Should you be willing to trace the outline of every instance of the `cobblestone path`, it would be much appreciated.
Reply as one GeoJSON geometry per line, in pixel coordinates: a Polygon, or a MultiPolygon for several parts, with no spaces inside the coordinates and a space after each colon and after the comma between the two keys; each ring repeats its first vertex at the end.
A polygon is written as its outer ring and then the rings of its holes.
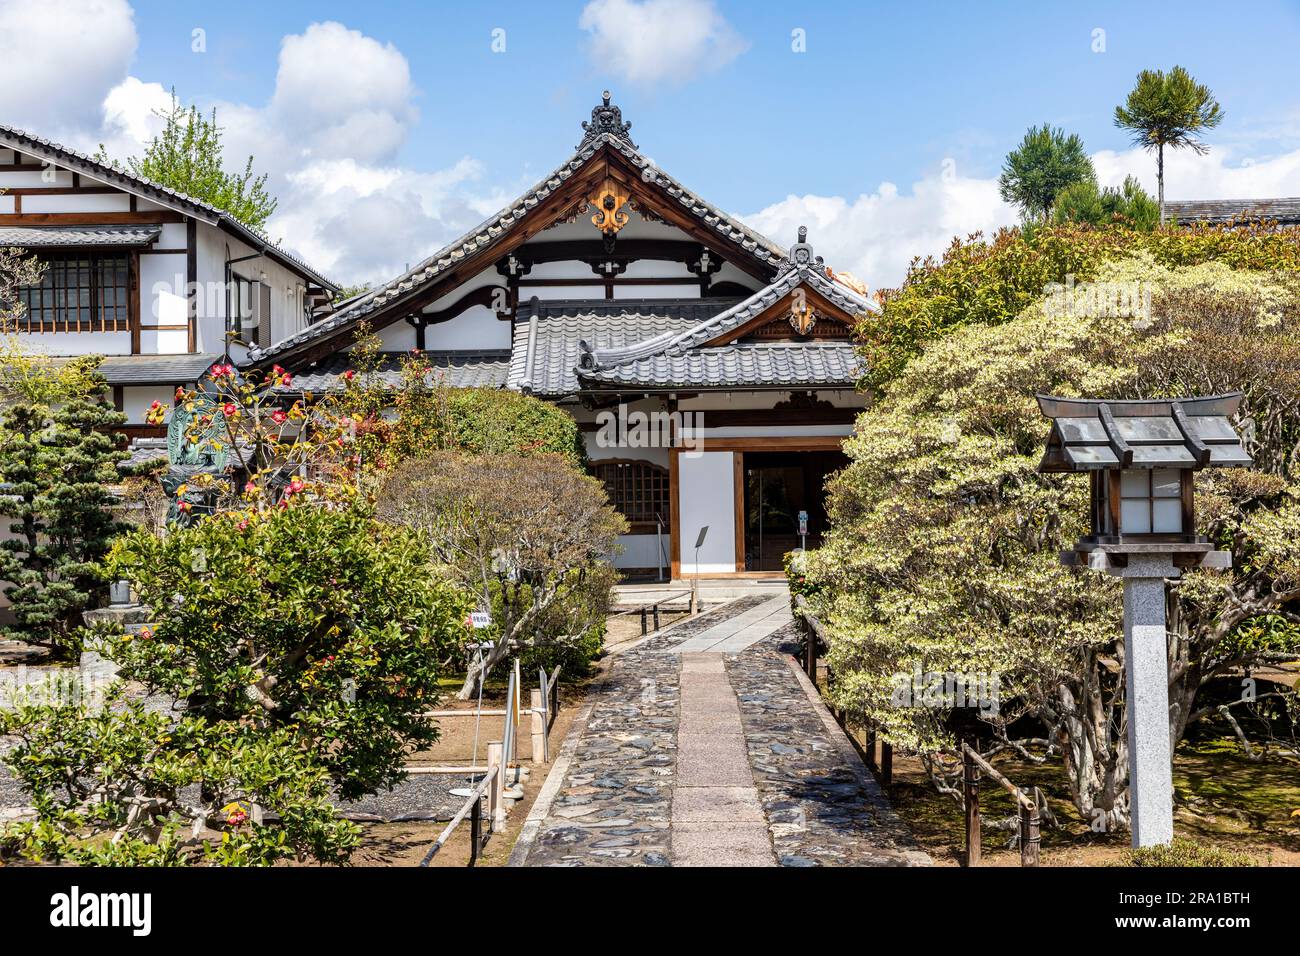
{"type": "Polygon", "coordinates": [[[588,718],[576,722],[511,858],[513,864],[532,866],[701,866],[928,865],[874,780],[811,689],[803,684],[782,645],[794,637],[786,593],[740,598],[651,638],[615,657],[603,683],[593,690],[588,718]]]}

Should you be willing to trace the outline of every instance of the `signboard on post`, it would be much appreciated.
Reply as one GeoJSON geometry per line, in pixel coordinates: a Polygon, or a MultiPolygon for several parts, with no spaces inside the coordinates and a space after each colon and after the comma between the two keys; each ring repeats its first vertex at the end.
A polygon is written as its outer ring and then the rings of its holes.
{"type": "Polygon", "coordinates": [[[490,612],[484,611],[472,611],[469,615],[467,621],[470,627],[476,630],[490,627],[492,622],[490,612]]]}
{"type": "Polygon", "coordinates": [[[801,540],[801,550],[806,551],[806,537],[808,533],[808,513],[805,509],[798,512],[798,530],[801,540]]]}

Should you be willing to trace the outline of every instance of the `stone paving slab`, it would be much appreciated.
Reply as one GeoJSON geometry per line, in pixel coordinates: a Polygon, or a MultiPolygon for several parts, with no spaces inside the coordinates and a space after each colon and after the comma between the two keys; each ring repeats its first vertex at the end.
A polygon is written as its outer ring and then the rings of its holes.
{"type": "Polygon", "coordinates": [[[765,823],[703,823],[675,822],[673,826],[673,863],[677,866],[706,867],[770,867],[775,865],[768,831],[765,823]]]}
{"type": "Polygon", "coordinates": [[[741,654],[727,658],[728,673],[735,688],[746,733],[748,756],[780,864],[786,866],[910,866],[930,864],[871,773],[866,769],[820,701],[809,698],[816,692],[802,686],[789,653],[797,636],[792,625],[741,654]]]}

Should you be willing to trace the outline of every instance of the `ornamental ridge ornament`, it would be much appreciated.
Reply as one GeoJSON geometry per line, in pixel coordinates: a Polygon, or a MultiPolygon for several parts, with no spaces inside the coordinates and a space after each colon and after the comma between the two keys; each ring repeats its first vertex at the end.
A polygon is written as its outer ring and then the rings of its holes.
{"type": "Polygon", "coordinates": [[[796,269],[806,268],[815,264],[818,268],[822,268],[822,259],[813,255],[813,247],[807,241],[807,226],[800,226],[798,230],[798,241],[789,248],[786,261],[779,270],[781,275],[796,269]]]}
{"type": "Polygon", "coordinates": [[[611,94],[607,89],[603,94],[603,103],[592,109],[590,122],[584,121],[581,125],[584,132],[583,140],[578,145],[579,150],[588,145],[601,136],[606,134],[619,137],[634,149],[638,148],[628,135],[632,123],[622,121],[621,108],[611,104],[611,94]]]}

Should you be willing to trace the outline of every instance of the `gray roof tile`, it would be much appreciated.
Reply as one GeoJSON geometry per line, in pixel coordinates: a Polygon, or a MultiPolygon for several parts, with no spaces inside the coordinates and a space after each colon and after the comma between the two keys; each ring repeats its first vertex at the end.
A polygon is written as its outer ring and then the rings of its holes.
{"type": "Polygon", "coordinates": [[[107,246],[126,247],[138,247],[152,244],[161,235],[161,225],[130,226],[114,225],[110,226],[46,227],[0,227],[0,247],[34,248],[107,246]]]}
{"type": "Polygon", "coordinates": [[[601,348],[630,346],[643,340],[687,331],[734,304],[735,299],[649,300],[534,300],[521,305],[515,327],[508,387],[545,396],[570,395],[580,390],[576,370],[580,354],[580,340],[601,348]]]}
{"type": "Polygon", "coordinates": [[[197,353],[184,353],[169,355],[123,355],[105,356],[99,367],[99,371],[110,385],[181,385],[195,382],[205,374],[212,364],[220,360],[221,356],[215,354],[197,353]]]}
{"type": "MultiPolygon", "coordinates": [[[[431,384],[436,379],[449,386],[459,388],[501,388],[505,386],[510,368],[510,352],[506,350],[444,350],[422,352],[421,357],[434,370],[425,380],[431,384]]],[[[349,353],[339,353],[293,376],[291,392],[295,394],[306,392],[323,393],[343,390],[342,374],[353,366],[349,353]]],[[[401,381],[400,360],[405,353],[382,353],[380,369],[375,373],[378,383],[395,388],[401,381]]]]}

